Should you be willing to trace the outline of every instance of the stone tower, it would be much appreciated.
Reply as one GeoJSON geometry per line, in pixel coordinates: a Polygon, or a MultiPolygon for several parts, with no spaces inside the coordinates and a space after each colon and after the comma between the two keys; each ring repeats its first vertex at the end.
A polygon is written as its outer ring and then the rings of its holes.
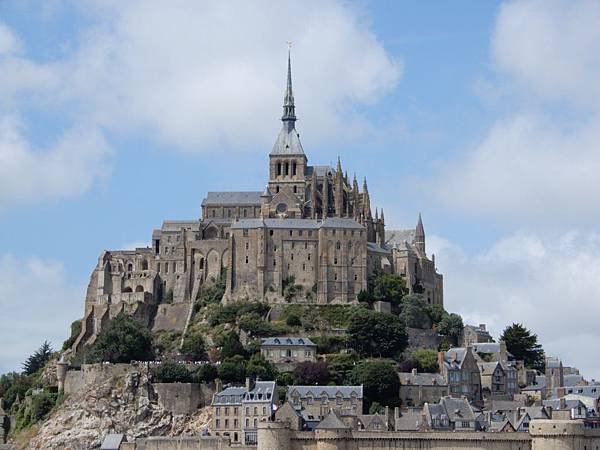
{"type": "MultiPolygon", "coordinates": [[[[287,81],[284,99],[282,120],[283,124],[280,132],[269,156],[269,187],[271,194],[275,196],[281,192],[292,194],[297,198],[302,210],[305,209],[303,205],[306,185],[305,175],[306,175],[307,158],[302,147],[295,125],[296,120],[294,99],[292,86],[291,63],[291,57],[288,52],[288,62],[287,81]]],[[[285,211],[277,211],[277,213],[285,213],[285,211]]]]}

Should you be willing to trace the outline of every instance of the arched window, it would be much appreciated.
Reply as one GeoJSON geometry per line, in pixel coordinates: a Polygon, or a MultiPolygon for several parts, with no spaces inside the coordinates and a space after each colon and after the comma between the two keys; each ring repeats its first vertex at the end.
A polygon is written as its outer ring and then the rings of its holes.
{"type": "Polygon", "coordinates": [[[148,270],[148,262],[145,258],[143,261],[142,259],[142,270],[148,270]]]}
{"type": "Polygon", "coordinates": [[[282,173],[282,164],[283,163],[279,162],[277,164],[277,176],[280,176],[282,173]]]}
{"type": "Polygon", "coordinates": [[[135,290],[135,292],[144,292],[144,290],[143,286],[139,285],[138,285],[135,290]]]}
{"type": "Polygon", "coordinates": [[[199,264],[199,269],[204,269],[204,258],[201,258],[199,264]]]}
{"type": "Polygon", "coordinates": [[[337,241],[336,245],[336,249],[339,250],[341,249],[341,245],[340,241],[337,241]]]}
{"type": "Polygon", "coordinates": [[[128,272],[132,272],[133,270],[133,264],[131,263],[129,263],[127,267],[128,268],[128,272]]]}
{"type": "Polygon", "coordinates": [[[123,289],[122,292],[125,293],[130,293],[132,292],[132,288],[131,287],[127,287],[123,289]]]}
{"type": "Polygon", "coordinates": [[[286,162],[285,165],[285,174],[286,176],[289,175],[289,162],[286,162]]]}

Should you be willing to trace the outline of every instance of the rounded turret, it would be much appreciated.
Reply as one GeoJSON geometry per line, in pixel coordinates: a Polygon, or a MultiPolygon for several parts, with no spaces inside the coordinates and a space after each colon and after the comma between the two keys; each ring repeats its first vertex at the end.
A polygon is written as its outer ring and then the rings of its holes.
{"type": "Polygon", "coordinates": [[[258,443],[257,450],[286,450],[291,447],[290,430],[289,426],[285,423],[279,422],[259,422],[257,430],[257,441],[258,443]]]}

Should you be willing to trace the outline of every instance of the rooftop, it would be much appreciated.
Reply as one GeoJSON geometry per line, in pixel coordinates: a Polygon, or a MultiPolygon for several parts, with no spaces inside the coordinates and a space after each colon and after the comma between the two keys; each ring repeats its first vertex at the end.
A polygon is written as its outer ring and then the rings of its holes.
{"type": "Polygon", "coordinates": [[[268,338],[264,338],[262,341],[262,346],[316,346],[316,344],[309,339],[305,337],[272,337],[268,338]]]}
{"type": "Polygon", "coordinates": [[[261,192],[242,192],[244,191],[237,192],[231,191],[233,192],[208,192],[206,198],[202,202],[202,206],[215,205],[249,205],[258,206],[261,202],[261,192]]]}

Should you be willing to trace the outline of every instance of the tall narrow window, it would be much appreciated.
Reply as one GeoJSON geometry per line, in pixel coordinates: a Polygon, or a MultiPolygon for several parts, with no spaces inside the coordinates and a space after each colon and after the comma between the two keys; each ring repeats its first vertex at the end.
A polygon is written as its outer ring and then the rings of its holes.
{"type": "Polygon", "coordinates": [[[297,173],[297,166],[296,162],[293,162],[292,165],[292,174],[294,177],[297,173]]]}
{"type": "Polygon", "coordinates": [[[289,175],[289,162],[286,162],[285,165],[285,174],[286,176],[289,175]]]}
{"type": "Polygon", "coordinates": [[[282,166],[281,162],[278,162],[277,165],[277,176],[280,176],[282,171],[282,166]]]}

